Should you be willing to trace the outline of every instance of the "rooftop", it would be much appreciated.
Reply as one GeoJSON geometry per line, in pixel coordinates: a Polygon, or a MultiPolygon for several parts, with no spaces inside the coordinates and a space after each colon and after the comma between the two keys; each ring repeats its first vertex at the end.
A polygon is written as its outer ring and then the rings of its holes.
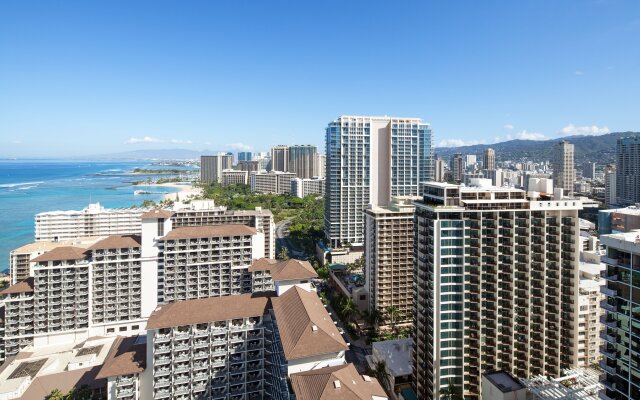
{"type": "Polygon", "coordinates": [[[249,268],[249,272],[258,271],[269,271],[273,281],[293,280],[302,279],[307,279],[318,278],[317,274],[309,262],[295,259],[292,259],[281,261],[265,258],[260,258],[262,259],[255,260],[249,268]]]}
{"type": "Polygon", "coordinates": [[[238,295],[187,300],[158,306],[151,315],[147,323],[147,329],[157,329],[227,320],[237,318],[244,318],[260,316],[264,315],[267,311],[271,294],[244,294],[238,295]]]}
{"type": "Polygon", "coordinates": [[[30,277],[17,283],[7,288],[0,292],[0,295],[4,295],[22,293],[34,293],[34,278],[30,277]]]}
{"type": "Polygon", "coordinates": [[[272,298],[272,304],[286,359],[292,360],[348,350],[348,346],[341,335],[317,294],[304,290],[296,285],[278,297],[272,298]]]}
{"type": "Polygon", "coordinates": [[[391,340],[376,342],[372,343],[373,355],[385,361],[387,367],[394,377],[409,375],[412,373],[412,362],[411,353],[413,341],[410,337],[405,339],[391,340]]]}
{"type": "Polygon", "coordinates": [[[141,218],[144,219],[151,219],[162,218],[166,219],[171,217],[174,213],[173,211],[161,209],[153,209],[142,214],[141,218]]]}
{"type": "Polygon", "coordinates": [[[105,249],[110,249],[131,248],[140,247],[141,243],[141,238],[137,235],[113,235],[99,241],[93,245],[89,248],[90,250],[105,249]]]}
{"type": "Polygon", "coordinates": [[[640,230],[631,230],[633,231],[612,234],[604,235],[600,236],[601,243],[605,245],[619,245],[625,248],[634,249],[640,249],[640,230]]]}
{"type": "Polygon", "coordinates": [[[86,256],[87,249],[82,247],[70,246],[59,246],[61,247],[56,247],[49,251],[31,260],[31,262],[47,262],[52,261],[81,260],[85,258],[86,256]]]}
{"type": "Polygon", "coordinates": [[[172,230],[165,236],[160,239],[161,240],[189,239],[192,238],[202,238],[219,237],[236,236],[255,235],[258,231],[255,229],[245,225],[219,225],[215,226],[204,226],[182,227],[176,228],[172,230]]]}
{"type": "Polygon", "coordinates": [[[60,241],[41,241],[33,242],[12,250],[12,253],[19,254],[49,251],[57,247],[66,246],[84,247],[87,248],[105,237],[81,237],[75,239],[60,241]]]}
{"type": "Polygon", "coordinates": [[[508,373],[504,371],[495,371],[493,372],[485,373],[483,376],[497,388],[504,393],[508,393],[520,390],[525,388],[525,386],[508,373]]]}
{"type": "Polygon", "coordinates": [[[298,399],[311,400],[370,400],[374,398],[386,398],[388,397],[376,378],[371,377],[364,375],[360,375],[352,363],[343,365],[323,368],[292,374],[290,378],[293,391],[298,399]]]}
{"type": "Polygon", "coordinates": [[[598,399],[598,390],[605,388],[599,381],[599,376],[602,372],[597,368],[577,368],[570,370],[565,370],[562,377],[552,379],[542,376],[533,377],[522,381],[529,391],[534,394],[536,399],[543,400],[594,400],[598,399]]]}
{"type": "Polygon", "coordinates": [[[97,378],[97,374],[111,347],[116,338],[95,337],[80,343],[70,343],[40,346],[34,347],[30,346],[20,351],[16,357],[7,361],[0,370],[0,394],[9,392],[14,388],[18,380],[28,376],[32,379],[27,389],[19,398],[26,399],[43,399],[54,389],[58,389],[64,393],[68,392],[72,388],[86,384],[93,388],[106,386],[107,381],[97,378]],[[69,363],[77,363],[88,349],[90,350],[93,359],[87,367],[74,369],[69,363]]]}
{"type": "Polygon", "coordinates": [[[134,337],[118,337],[112,347],[104,362],[104,363],[97,376],[99,379],[122,375],[134,374],[143,372],[146,366],[146,336],[138,336],[134,337]]]}

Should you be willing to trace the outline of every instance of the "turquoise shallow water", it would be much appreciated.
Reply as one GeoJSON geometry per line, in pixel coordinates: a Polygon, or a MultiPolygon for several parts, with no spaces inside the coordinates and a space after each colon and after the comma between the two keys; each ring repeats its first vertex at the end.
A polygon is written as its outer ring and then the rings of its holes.
{"type": "Polygon", "coordinates": [[[166,167],[154,166],[144,162],[114,162],[23,160],[0,160],[0,271],[8,269],[10,250],[33,241],[34,229],[34,215],[40,212],[58,210],[78,210],[84,208],[91,202],[98,202],[106,207],[128,207],[141,204],[146,199],[160,201],[165,193],[176,192],[175,188],[159,187],[150,187],[138,188],[131,185],[132,180],[141,180],[149,177],[138,175],[133,176],[126,173],[138,167],[158,169],[165,168],[178,169],[178,167],[166,167]],[[141,189],[153,193],[135,196],[134,191],[141,189]]]}

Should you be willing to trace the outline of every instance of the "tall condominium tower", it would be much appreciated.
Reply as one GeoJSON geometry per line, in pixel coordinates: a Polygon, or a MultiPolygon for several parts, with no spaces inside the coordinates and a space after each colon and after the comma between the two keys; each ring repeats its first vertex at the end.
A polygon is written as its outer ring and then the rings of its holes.
{"type": "Polygon", "coordinates": [[[222,174],[223,170],[232,168],[233,160],[233,155],[230,153],[218,153],[217,155],[207,156],[201,156],[201,182],[208,183],[221,182],[222,174]]]}
{"type": "Polygon", "coordinates": [[[316,177],[316,162],[317,150],[316,146],[308,145],[294,145],[289,147],[289,153],[288,172],[292,172],[296,174],[297,177],[302,179],[316,177]]]}
{"type": "Polygon", "coordinates": [[[491,148],[488,148],[484,150],[483,157],[483,169],[490,170],[495,170],[496,168],[496,159],[495,150],[491,148]]]}
{"type": "Polygon", "coordinates": [[[434,180],[440,182],[444,181],[445,179],[445,167],[446,163],[445,160],[439,159],[435,161],[434,176],[434,180]]]}
{"type": "Polygon", "coordinates": [[[605,192],[605,206],[608,208],[612,207],[612,205],[617,204],[616,181],[617,174],[615,165],[607,165],[604,170],[605,192]]]}
{"type": "Polygon", "coordinates": [[[325,198],[325,235],[331,247],[338,247],[345,243],[362,244],[364,239],[364,210],[370,204],[374,206],[383,206],[389,203],[391,196],[418,196],[423,183],[433,179],[433,171],[432,132],[430,126],[420,119],[410,118],[353,116],[342,116],[329,124],[326,130],[326,162],[327,182],[325,198]]]}
{"type": "Polygon", "coordinates": [[[616,176],[616,186],[617,202],[622,205],[631,205],[640,202],[640,136],[635,136],[618,139],[617,146],[616,165],[617,169],[616,176]]]}
{"type": "Polygon", "coordinates": [[[574,154],[574,145],[566,141],[561,141],[554,146],[552,157],[554,187],[564,189],[565,194],[571,194],[574,190],[575,177],[574,154]]]}
{"type": "Polygon", "coordinates": [[[288,172],[289,164],[289,146],[285,145],[279,145],[273,147],[271,153],[271,170],[273,171],[288,172]]]}
{"type": "MultiPolygon", "coordinates": [[[[575,367],[578,361],[577,336],[578,329],[579,249],[578,211],[582,208],[580,200],[570,199],[547,201],[526,198],[526,192],[520,189],[475,186],[471,187],[432,182],[426,185],[423,202],[416,202],[416,216],[414,222],[414,328],[415,348],[413,356],[414,385],[421,398],[437,398],[440,388],[446,388],[451,383],[461,388],[465,399],[478,399],[481,392],[481,378],[484,373],[498,369],[506,371],[521,379],[537,375],[558,376],[564,368],[575,367]]],[[[483,179],[472,183],[484,185],[483,179]]]]}
{"type": "Polygon", "coordinates": [[[237,152],[239,153],[237,155],[239,163],[241,161],[250,161],[253,159],[252,154],[252,152],[245,151],[243,152],[237,152]]]}
{"type": "Polygon", "coordinates": [[[461,181],[463,176],[464,170],[464,159],[461,153],[456,153],[451,156],[450,163],[450,170],[452,175],[452,179],[459,182],[461,181]]]}
{"type": "Polygon", "coordinates": [[[601,289],[607,298],[601,305],[606,311],[606,316],[602,319],[605,329],[601,336],[606,342],[601,351],[605,358],[600,363],[600,367],[605,371],[603,384],[606,388],[600,392],[600,399],[640,399],[640,374],[637,367],[637,362],[640,358],[640,352],[637,335],[640,328],[640,316],[638,312],[638,305],[640,301],[640,282],[637,271],[640,270],[640,229],[629,232],[601,236],[601,243],[606,247],[607,255],[601,259],[607,265],[606,280],[606,286],[601,289]]]}
{"type": "Polygon", "coordinates": [[[318,154],[320,153],[316,154],[315,169],[315,176],[320,177],[325,177],[326,163],[326,156],[323,154],[318,154]]]}
{"type": "Polygon", "coordinates": [[[592,162],[588,162],[583,165],[583,167],[582,174],[583,178],[594,179],[595,177],[596,163],[592,162]]]}
{"type": "Polygon", "coordinates": [[[394,198],[391,204],[386,207],[375,207],[365,210],[365,279],[369,296],[368,312],[378,310],[385,315],[389,307],[393,307],[398,311],[394,323],[412,322],[413,286],[413,219],[415,207],[411,202],[412,198],[394,198]]]}

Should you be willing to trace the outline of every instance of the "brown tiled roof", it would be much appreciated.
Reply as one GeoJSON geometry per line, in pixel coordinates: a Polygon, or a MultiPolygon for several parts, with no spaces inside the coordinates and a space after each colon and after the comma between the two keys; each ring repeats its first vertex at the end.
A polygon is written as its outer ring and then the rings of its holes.
{"type": "Polygon", "coordinates": [[[162,218],[166,219],[169,218],[174,215],[174,212],[169,210],[159,209],[154,209],[142,214],[141,218],[144,219],[153,219],[162,218]]]}
{"type": "Polygon", "coordinates": [[[317,294],[295,286],[279,296],[272,299],[272,303],[285,355],[288,360],[308,357],[347,350],[348,346],[342,337],[317,294]]]}
{"type": "Polygon", "coordinates": [[[139,337],[118,337],[112,346],[97,376],[98,379],[107,378],[115,376],[140,373],[143,372],[146,366],[146,342],[139,341],[139,337]]]}
{"type": "Polygon", "coordinates": [[[298,400],[372,400],[373,396],[387,398],[385,391],[379,383],[376,378],[370,377],[366,378],[358,373],[353,364],[349,364],[332,367],[327,367],[315,370],[292,374],[290,378],[292,388],[298,400]]]}
{"type": "Polygon", "coordinates": [[[139,235],[113,235],[99,241],[89,248],[89,250],[106,249],[110,249],[131,248],[140,247],[141,243],[141,239],[139,235]]]}
{"type": "Polygon", "coordinates": [[[170,231],[167,235],[160,239],[161,240],[189,239],[192,238],[200,238],[219,237],[232,236],[253,235],[257,233],[256,229],[245,225],[219,225],[215,226],[204,226],[182,227],[176,228],[170,231]]]}
{"type": "Polygon", "coordinates": [[[150,316],[147,323],[147,329],[156,329],[226,320],[230,319],[260,316],[264,315],[269,307],[270,293],[262,294],[247,294],[180,301],[159,306],[150,316]]]}
{"type": "Polygon", "coordinates": [[[73,260],[77,260],[84,259],[87,250],[83,248],[79,247],[71,246],[60,246],[62,247],[57,247],[31,260],[31,262],[45,262],[52,261],[73,260]]]}
{"type": "Polygon", "coordinates": [[[7,288],[0,292],[0,295],[2,295],[34,292],[34,277],[30,277],[17,283],[7,288]]]}
{"type": "Polygon", "coordinates": [[[98,372],[102,366],[93,366],[95,367],[85,368],[40,376],[35,378],[20,399],[43,399],[50,394],[53,389],[59,389],[62,393],[66,393],[74,387],[78,388],[84,385],[88,385],[91,389],[106,388],[108,380],[97,378],[98,372]]]}
{"type": "Polygon", "coordinates": [[[274,260],[266,258],[260,258],[262,259],[255,260],[249,268],[249,272],[258,271],[269,271],[271,276],[274,281],[318,278],[317,274],[309,262],[293,259],[282,261],[274,260]]]}

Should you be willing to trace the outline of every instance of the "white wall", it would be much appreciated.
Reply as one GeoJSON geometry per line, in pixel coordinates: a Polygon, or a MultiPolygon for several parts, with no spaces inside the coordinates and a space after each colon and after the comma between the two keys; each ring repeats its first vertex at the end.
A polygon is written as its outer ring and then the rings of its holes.
{"type": "Polygon", "coordinates": [[[318,369],[331,366],[342,365],[346,363],[345,356],[345,352],[340,352],[338,353],[331,353],[323,355],[295,360],[290,360],[287,362],[288,366],[288,376],[295,373],[318,369]]]}

